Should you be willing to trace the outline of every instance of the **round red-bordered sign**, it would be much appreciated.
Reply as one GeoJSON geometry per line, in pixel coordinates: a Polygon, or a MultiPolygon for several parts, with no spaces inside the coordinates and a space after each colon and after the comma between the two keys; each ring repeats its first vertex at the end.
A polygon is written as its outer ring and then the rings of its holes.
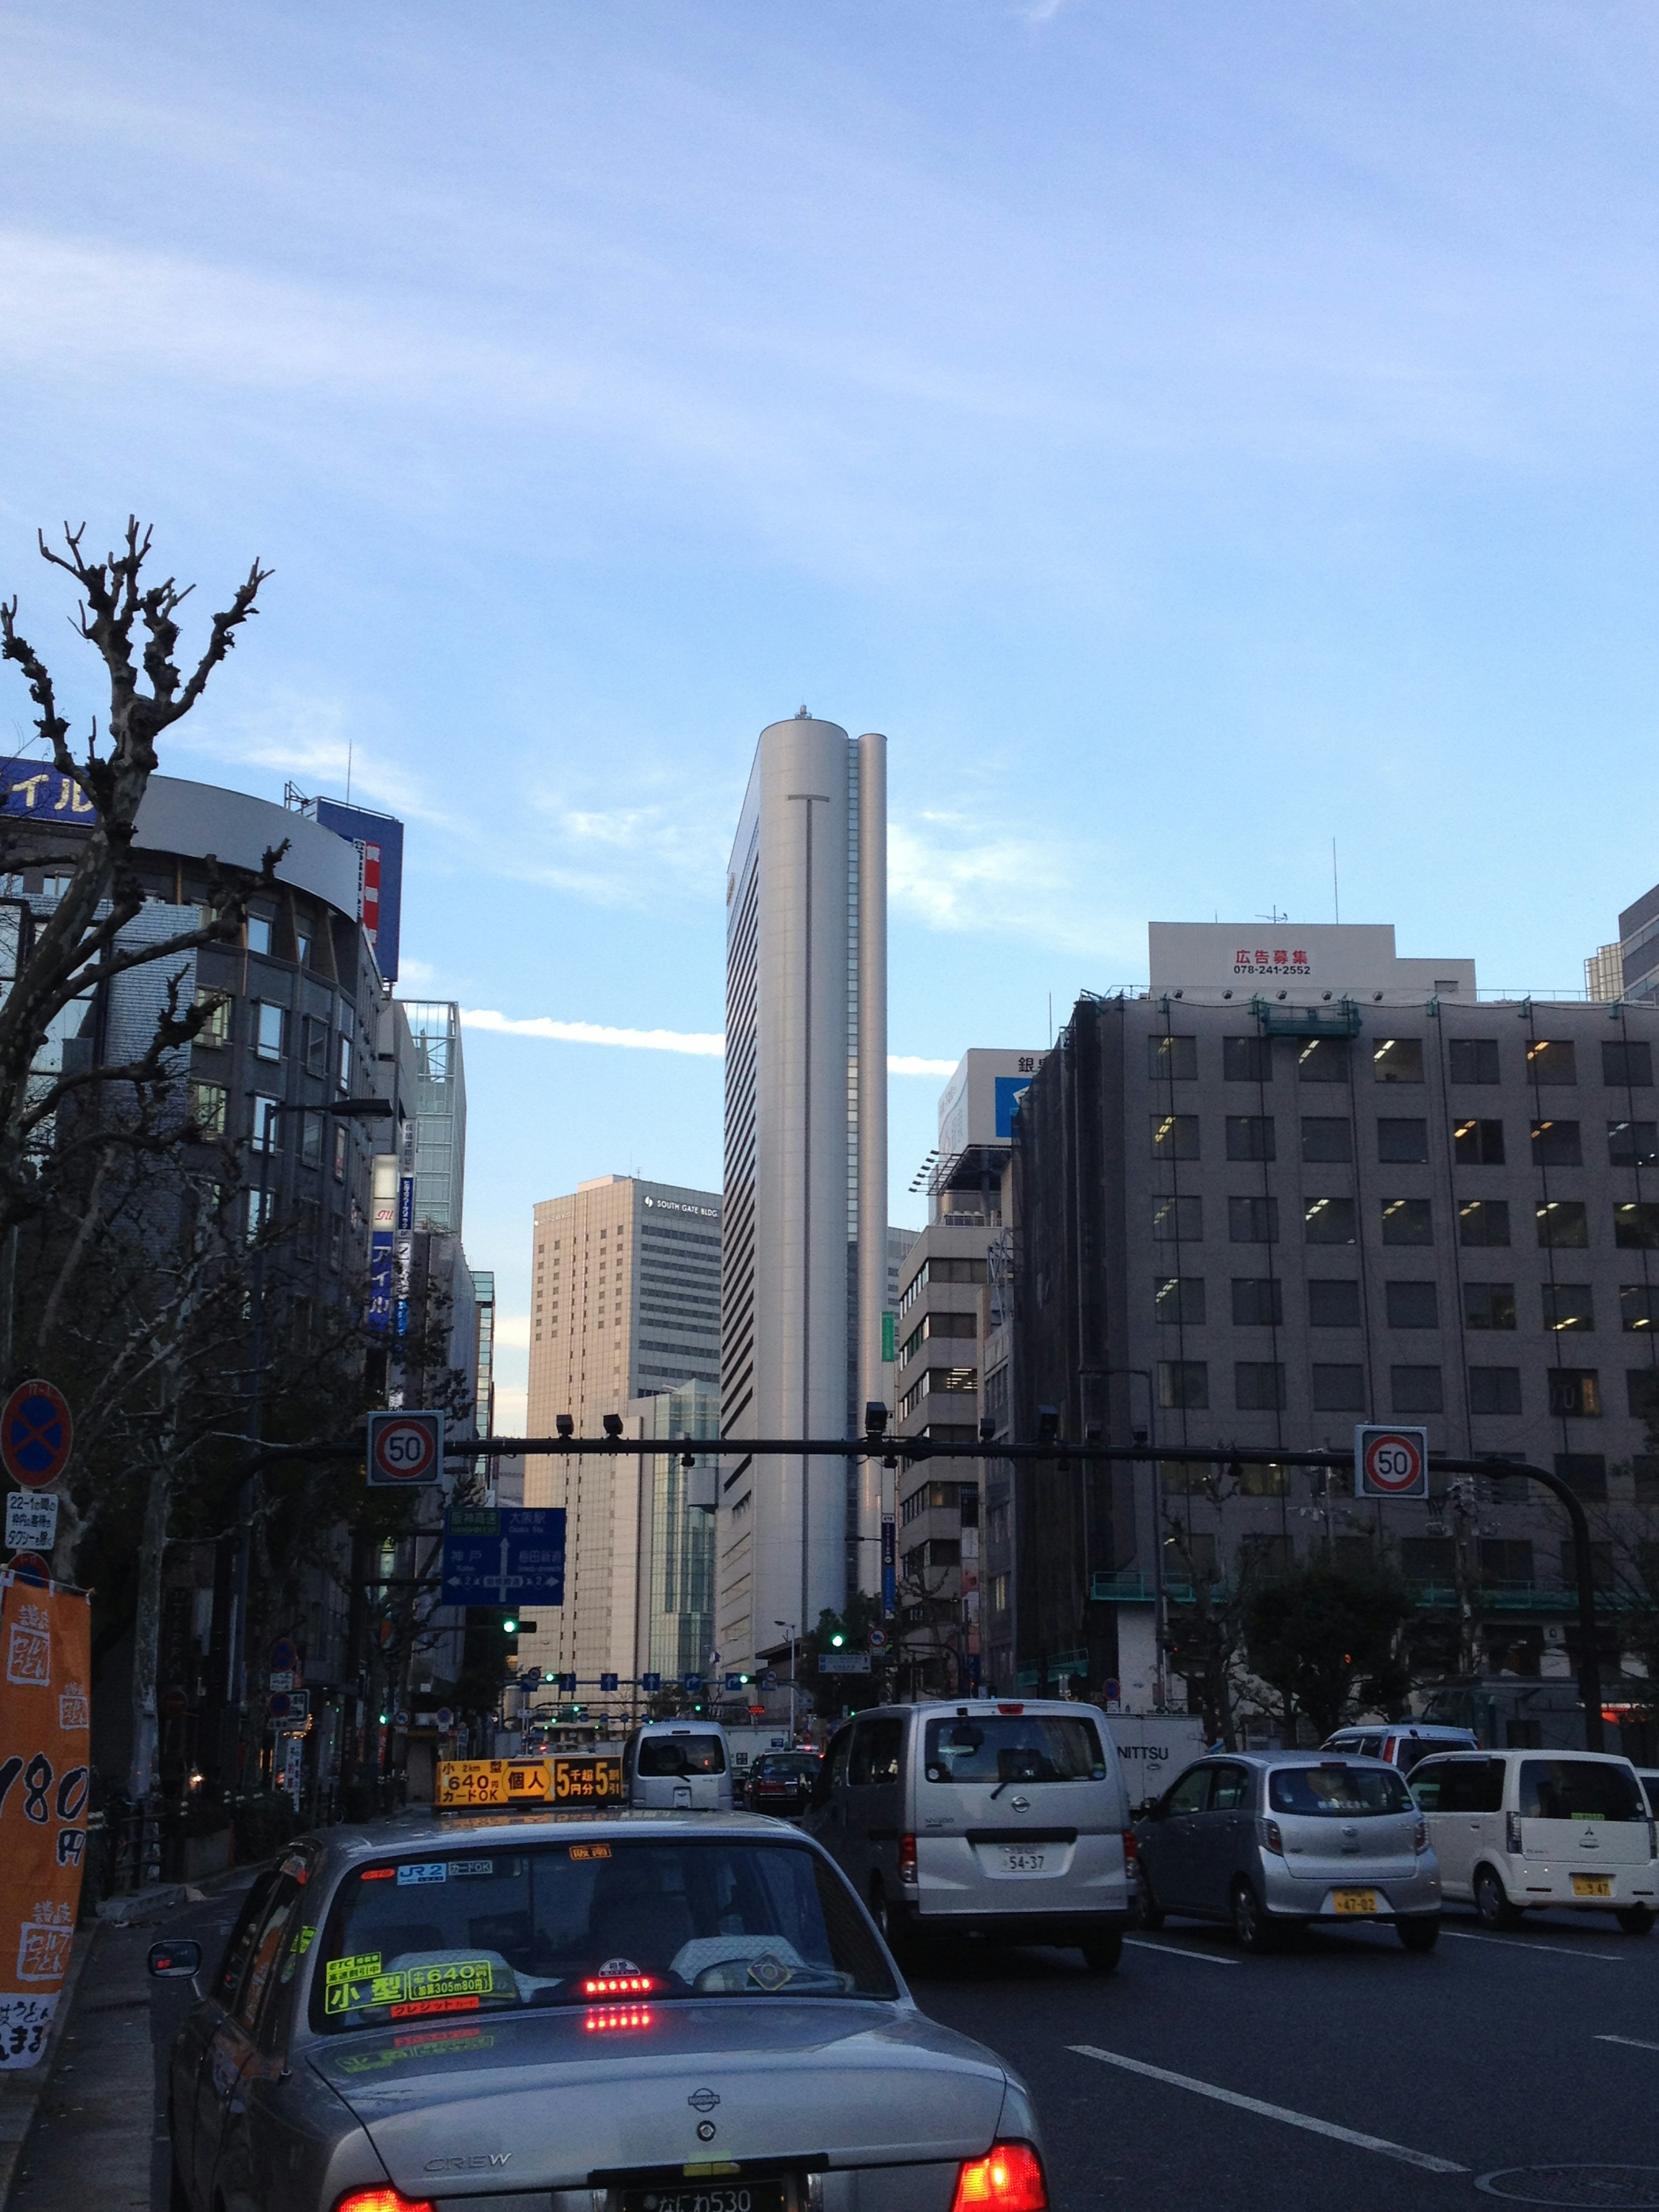
{"type": "Polygon", "coordinates": [[[43,1588],[50,1587],[50,1571],[48,1564],[40,1554],[31,1552],[19,1552],[8,1563],[8,1570],[24,1582],[43,1588]]]}
{"type": "Polygon", "coordinates": [[[0,1414],[0,1462],[20,1485],[32,1489],[46,1488],[58,1478],[69,1460],[73,1443],[73,1419],[67,1401],[55,1385],[40,1378],[21,1383],[9,1396],[0,1414]]]}
{"type": "Polygon", "coordinates": [[[1364,1480],[1376,1495],[1409,1495],[1419,1490],[1423,1485],[1425,1461],[1418,1437],[1407,1432],[1380,1431],[1367,1437],[1363,1451],[1364,1480]]]}
{"type": "Polygon", "coordinates": [[[430,1419],[386,1419],[377,1423],[373,1443],[373,1462],[375,1478],[379,1482],[417,1483],[431,1480],[437,1455],[437,1438],[430,1419]]]}

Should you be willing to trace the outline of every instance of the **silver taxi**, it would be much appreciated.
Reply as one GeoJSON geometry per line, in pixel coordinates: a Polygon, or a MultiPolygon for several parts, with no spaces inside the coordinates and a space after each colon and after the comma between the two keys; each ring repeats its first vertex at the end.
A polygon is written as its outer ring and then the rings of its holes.
{"type": "Polygon", "coordinates": [[[1310,1922],[1391,1923],[1407,1950],[1428,1952],[1438,1939],[1442,1899],[1439,1873],[1424,1819],[1397,1770],[1383,1762],[1318,1752],[1218,1754],[1188,1767],[1158,1799],[1144,1808],[1136,1828],[1142,1922],[1156,1929],[1168,1912],[1229,1922],[1246,1950],[1268,1950],[1288,1928],[1310,1922]]]}
{"type": "Polygon", "coordinates": [[[1036,2212],[1048,2203],[1036,2122],[1024,2087],[994,2055],[919,2012],[862,1905],[826,1855],[793,1828],[762,1817],[628,1812],[437,1820],[424,1815],[301,1841],[249,1893],[222,1960],[204,1969],[196,1944],[156,1944],[151,1972],[194,1974],[198,2002],[173,2046],[167,2075],[173,2212],[949,2212],[964,2189],[975,2204],[1036,2212]]]}

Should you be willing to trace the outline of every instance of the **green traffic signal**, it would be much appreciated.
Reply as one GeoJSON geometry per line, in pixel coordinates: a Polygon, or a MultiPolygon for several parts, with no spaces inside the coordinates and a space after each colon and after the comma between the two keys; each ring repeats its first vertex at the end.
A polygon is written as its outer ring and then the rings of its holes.
{"type": "Polygon", "coordinates": [[[837,1650],[842,1648],[845,1640],[844,1637],[840,1632],[832,1634],[830,1640],[832,1648],[837,1650]]]}
{"type": "Polygon", "coordinates": [[[518,1616],[512,1614],[503,1615],[501,1622],[502,1633],[511,1636],[517,1633],[519,1626],[518,1616]]]}

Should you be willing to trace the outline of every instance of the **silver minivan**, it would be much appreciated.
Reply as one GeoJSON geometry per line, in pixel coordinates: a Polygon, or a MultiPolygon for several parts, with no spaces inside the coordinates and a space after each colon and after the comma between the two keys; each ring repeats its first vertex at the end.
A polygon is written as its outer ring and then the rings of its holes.
{"type": "Polygon", "coordinates": [[[1478,1748],[1477,1736],[1466,1727],[1401,1719],[1397,1722],[1344,1728],[1325,1740],[1320,1750],[1354,1757],[1380,1759],[1407,1775],[1418,1761],[1434,1753],[1478,1748]]]}
{"type": "Polygon", "coordinates": [[[731,1811],[733,1807],[732,1769],[725,1733],[719,1724],[702,1719],[641,1723],[629,1734],[623,1746],[623,1788],[627,1803],[636,1808],[688,1811],[731,1811]]]}
{"type": "Polygon", "coordinates": [[[1125,1851],[1129,1818],[1127,1790],[1105,1716],[1097,1708],[1066,1700],[945,1700],[864,1711],[830,1740],[803,1824],[846,1872],[892,1944],[956,1934],[1079,1948],[1096,1971],[1115,1967],[1133,1907],[1125,1851]]]}

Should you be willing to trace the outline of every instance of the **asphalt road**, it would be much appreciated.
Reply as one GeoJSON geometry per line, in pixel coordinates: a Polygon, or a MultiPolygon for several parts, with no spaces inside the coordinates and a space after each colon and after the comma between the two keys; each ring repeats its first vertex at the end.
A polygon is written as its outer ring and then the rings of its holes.
{"type": "Polygon", "coordinates": [[[1514,1936],[1490,1936],[1454,1910],[1433,1954],[1412,1957],[1391,1935],[1368,1928],[1310,1933],[1281,1955],[1246,1957],[1224,1932],[1172,1920],[1160,1934],[1134,1936],[1115,1975],[1091,1975],[1073,1952],[1030,1950],[926,1965],[910,1978],[925,2010],[994,2048],[1028,2081],[1047,2132],[1052,2197],[1061,2212],[1282,2212],[1302,2206],[1360,2212],[1492,2204],[1476,2180],[1514,2169],[1644,2166],[1645,2176],[1505,2179],[1496,2191],[1510,2201],[1659,2207],[1659,1934],[1634,1940],[1602,1918],[1540,1915],[1514,1936]]]}
{"type": "MultiPolygon", "coordinates": [[[[1454,1910],[1432,1955],[1409,1956],[1391,1935],[1367,1928],[1309,1933],[1280,1955],[1247,1958],[1223,1931],[1177,1922],[1131,1939],[1116,1974],[1095,1976],[1070,1951],[989,1950],[917,1967],[910,1980],[923,2008],[1001,2053],[1030,2085],[1046,2132],[1056,2212],[1402,2212],[1402,2208],[1491,2206],[1477,2180],[1522,2168],[1646,2167],[1644,2176],[1570,2172],[1498,2183],[1508,2202],[1659,2206],[1659,1935],[1633,1940],[1599,1917],[1539,1916],[1515,1936],[1489,1936],[1454,1910]]],[[[198,1936],[211,1955],[228,1933],[236,1900],[225,1896],[168,1917],[167,1935],[198,1936]]],[[[186,1984],[152,1984],[151,2027],[157,2061],[190,2002],[186,1984]]],[[[166,2166],[158,2116],[152,2144],[152,2212],[167,2212],[166,2166]]]]}

